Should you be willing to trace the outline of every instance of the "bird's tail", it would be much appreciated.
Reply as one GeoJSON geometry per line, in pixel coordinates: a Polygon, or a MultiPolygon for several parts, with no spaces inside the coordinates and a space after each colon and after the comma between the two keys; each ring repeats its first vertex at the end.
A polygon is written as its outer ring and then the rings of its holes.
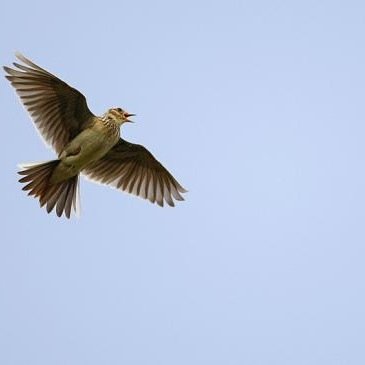
{"type": "Polygon", "coordinates": [[[56,212],[59,217],[64,213],[67,218],[70,218],[71,207],[77,215],[78,211],[78,197],[79,175],[76,175],[66,180],[60,182],[52,183],[51,178],[54,171],[60,162],[60,160],[55,160],[38,164],[20,166],[23,169],[17,173],[24,176],[18,181],[22,183],[27,183],[22,190],[29,191],[28,195],[38,198],[41,207],[45,205],[48,213],[50,213],[56,206],[56,212]]]}

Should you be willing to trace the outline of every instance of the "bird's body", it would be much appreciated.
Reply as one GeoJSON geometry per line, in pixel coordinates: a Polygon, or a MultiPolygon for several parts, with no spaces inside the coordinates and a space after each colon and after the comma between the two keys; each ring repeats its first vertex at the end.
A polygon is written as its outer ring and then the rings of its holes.
{"type": "Polygon", "coordinates": [[[183,200],[181,193],[186,192],[174,178],[154,157],[149,151],[142,146],[128,142],[120,138],[120,126],[127,122],[131,122],[127,117],[134,116],[120,108],[109,109],[103,116],[98,117],[91,113],[87,106],[85,97],[79,92],[47,71],[41,68],[18,53],[17,57],[26,65],[13,63],[19,69],[4,68],[7,73],[6,77],[15,88],[23,103],[31,115],[42,136],[58,152],[58,159],[44,163],[26,166],[18,173],[24,176],[19,181],[27,184],[23,189],[39,199],[41,206],[45,205],[49,213],[55,208],[58,216],[65,214],[69,219],[72,207],[76,212],[78,189],[78,181],[80,173],[102,183],[108,184],[156,203],[162,207],[165,202],[174,207],[174,200],[183,200]]]}
{"type": "Polygon", "coordinates": [[[52,176],[51,181],[55,183],[62,181],[79,173],[90,163],[98,160],[111,150],[114,145],[119,141],[120,135],[120,126],[114,120],[100,117],[92,117],[90,121],[90,126],[77,135],[76,137],[67,144],[59,156],[61,162],[55,170],[52,176]]]}

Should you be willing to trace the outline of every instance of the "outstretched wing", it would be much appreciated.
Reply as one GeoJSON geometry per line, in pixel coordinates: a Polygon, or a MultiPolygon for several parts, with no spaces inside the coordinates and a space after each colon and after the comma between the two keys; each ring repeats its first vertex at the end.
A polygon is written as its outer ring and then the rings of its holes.
{"type": "Polygon", "coordinates": [[[137,144],[130,143],[120,138],[118,143],[101,159],[88,165],[82,172],[89,178],[105,184],[107,184],[149,200],[153,203],[155,202],[162,207],[165,200],[170,206],[174,206],[174,200],[184,200],[181,194],[187,192],[164,167],[155,158],[145,147],[137,144]]]}
{"type": "Polygon", "coordinates": [[[36,126],[47,143],[51,145],[59,154],[66,144],[85,128],[88,123],[92,120],[93,116],[88,107],[84,95],[47,71],[38,66],[20,54],[16,54],[17,58],[25,64],[14,63],[15,69],[4,67],[7,74],[5,77],[9,80],[16,90],[24,105],[32,117],[36,126]]]}

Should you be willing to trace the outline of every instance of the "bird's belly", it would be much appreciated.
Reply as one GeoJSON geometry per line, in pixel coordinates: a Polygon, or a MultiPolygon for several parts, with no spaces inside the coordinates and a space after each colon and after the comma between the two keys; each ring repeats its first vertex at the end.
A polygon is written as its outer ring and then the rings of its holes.
{"type": "Polygon", "coordinates": [[[101,158],[115,145],[119,138],[112,138],[98,131],[88,130],[78,136],[72,141],[70,146],[70,150],[75,149],[76,153],[68,155],[63,161],[67,164],[74,166],[77,170],[81,170],[89,163],[97,160],[101,158]]]}

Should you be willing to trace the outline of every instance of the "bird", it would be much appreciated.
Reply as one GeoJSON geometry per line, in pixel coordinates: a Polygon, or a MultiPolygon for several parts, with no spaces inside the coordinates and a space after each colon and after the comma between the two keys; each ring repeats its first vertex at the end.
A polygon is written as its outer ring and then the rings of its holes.
{"type": "Polygon", "coordinates": [[[121,136],[121,126],[127,123],[134,122],[130,118],[136,115],[118,107],[109,108],[102,116],[95,116],[89,109],[85,96],[62,80],[17,52],[16,57],[21,63],[13,62],[14,68],[4,66],[5,74],[32,118],[34,125],[46,143],[54,149],[59,158],[47,162],[21,165],[19,182],[27,184],[21,188],[39,201],[41,207],[45,207],[49,214],[54,208],[58,217],[64,216],[70,219],[71,213],[79,215],[79,184],[80,174],[99,183],[108,185],[148,200],[162,207],[165,201],[169,206],[174,206],[176,201],[184,200],[182,194],[187,192],[164,166],[144,146],[126,141],[121,136]]]}

